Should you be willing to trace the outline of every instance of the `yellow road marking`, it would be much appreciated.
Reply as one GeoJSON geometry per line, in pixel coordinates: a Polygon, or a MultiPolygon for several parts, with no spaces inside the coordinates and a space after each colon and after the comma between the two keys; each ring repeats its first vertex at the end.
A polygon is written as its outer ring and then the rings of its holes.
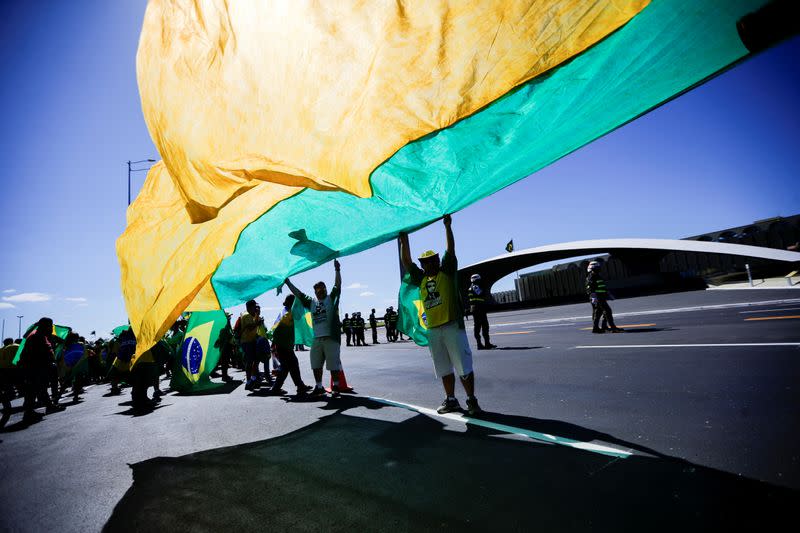
{"type": "Polygon", "coordinates": [[[800,319],[800,315],[788,315],[784,316],[780,316],[760,317],[755,317],[743,319],[746,321],[759,321],[770,320],[793,319],[800,319]]]}
{"type": "MultiPolygon", "coordinates": [[[[630,328],[647,327],[651,327],[657,325],[654,323],[650,323],[648,324],[637,324],[623,325],[619,325],[616,327],[621,328],[630,328]]],[[[593,329],[592,327],[589,327],[585,328],[581,328],[579,329],[587,331],[593,329]]]]}

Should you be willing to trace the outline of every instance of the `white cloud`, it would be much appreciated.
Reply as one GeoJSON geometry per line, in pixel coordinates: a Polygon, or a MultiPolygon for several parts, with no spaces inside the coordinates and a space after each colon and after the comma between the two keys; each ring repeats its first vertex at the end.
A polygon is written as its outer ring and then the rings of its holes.
{"type": "Polygon", "coordinates": [[[42,302],[51,300],[51,296],[48,294],[36,292],[32,292],[30,293],[24,293],[16,294],[12,296],[3,297],[2,300],[9,302],[17,302],[15,303],[24,302],[42,302]]]}
{"type": "Polygon", "coordinates": [[[16,307],[13,304],[4,302],[0,302],[0,309],[7,309],[16,307]]]}
{"type": "Polygon", "coordinates": [[[86,303],[80,303],[76,304],[76,307],[86,307],[90,304],[86,303]]]}
{"type": "Polygon", "coordinates": [[[355,282],[344,288],[347,289],[365,289],[369,286],[359,283],[361,282],[355,282]]]}
{"type": "Polygon", "coordinates": [[[365,297],[370,296],[374,296],[375,294],[375,293],[370,291],[360,292],[360,296],[365,297]]]}
{"type": "Polygon", "coordinates": [[[17,292],[16,289],[7,289],[2,291],[4,295],[5,294],[9,294],[17,292]]]}
{"type": "Polygon", "coordinates": [[[68,297],[64,298],[65,301],[74,302],[84,303],[88,301],[87,298],[83,297],[68,297]]]}

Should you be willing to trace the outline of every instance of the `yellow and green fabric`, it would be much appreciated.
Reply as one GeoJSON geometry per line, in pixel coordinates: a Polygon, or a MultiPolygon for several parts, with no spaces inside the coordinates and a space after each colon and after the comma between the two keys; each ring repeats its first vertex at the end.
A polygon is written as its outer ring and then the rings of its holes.
{"type": "MultiPolygon", "coordinates": [[[[194,312],[190,315],[180,348],[179,355],[173,370],[170,387],[181,392],[197,392],[219,387],[220,384],[211,382],[209,376],[219,362],[222,348],[220,334],[228,324],[228,318],[223,310],[194,312]]],[[[169,351],[168,344],[164,341],[163,350],[169,351]]]]}
{"type": "MultiPolygon", "coordinates": [[[[35,333],[38,328],[38,323],[34,323],[27,329],[14,357],[12,364],[16,366],[18,364],[25,346],[28,337],[34,333],[35,333]]],[[[54,324],[52,335],[60,339],[65,340],[73,328],[54,324]]],[[[64,350],[64,343],[55,343],[53,346],[54,354],[57,360],[59,360],[64,350]]]]}
{"type": "Polygon", "coordinates": [[[157,342],[183,310],[209,310],[236,305],[280,285],[284,278],[342,256],[365,250],[462,208],[530,174],[668,100],[747,55],[734,27],[738,19],[761,6],[764,0],[513,0],[404,2],[215,0],[151,0],[146,10],[136,63],[144,118],[163,160],[151,169],[143,189],[127,212],[128,226],[117,242],[124,297],[140,353],[157,342]]]}

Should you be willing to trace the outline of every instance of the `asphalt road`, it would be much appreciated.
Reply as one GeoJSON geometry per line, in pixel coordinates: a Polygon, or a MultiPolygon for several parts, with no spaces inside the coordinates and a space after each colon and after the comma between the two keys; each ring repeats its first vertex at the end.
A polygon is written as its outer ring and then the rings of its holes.
{"type": "MultiPolygon", "coordinates": [[[[314,401],[253,395],[239,386],[207,397],[168,394],[155,412],[137,417],[129,410],[129,395],[110,397],[106,386],[91,386],[82,401],[31,426],[20,425],[17,411],[0,435],[0,531],[197,531],[286,529],[292,531],[383,530],[669,530],[764,529],[792,515],[800,500],[798,449],[800,393],[800,290],[764,290],[688,292],[610,302],[624,334],[591,334],[588,304],[490,315],[493,341],[500,349],[475,352],[476,393],[486,414],[476,418],[434,414],[443,397],[426,350],[407,342],[342,349],[347,378],[359,394],[314,401]]],[[[306,353],[298,352],[304,377],[312,381],[306,353]]]]}

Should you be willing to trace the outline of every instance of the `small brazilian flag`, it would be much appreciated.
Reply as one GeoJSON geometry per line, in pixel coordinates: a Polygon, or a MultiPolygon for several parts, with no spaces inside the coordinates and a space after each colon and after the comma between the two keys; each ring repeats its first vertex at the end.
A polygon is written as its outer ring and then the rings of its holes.
{"type": "Polygon", "coordinates": [[[302,301],[296,297],[291,310],[293,316],[294,322],[295,344],[302,344],[310,348],[314,337],[312,322],[312,317],[310,311],[303,306],[302,301]]]}
{"type": "Polygon", "coordinates": [[[191,392],[208,389],[220,385],[210,381],[209,376],[219,362],[221,350],[218,341],[221,332],[228,323],[228,318],[223,310],[201,311],[191,313],[172,375],[171,387],[182,392],[191,392]]]}
{"type": "Polygon", "coordinates": [[[513,240],[512,238],[507,244],[505,248],[507,252],[513,252],[514,249],[513,240]]]}
{"type": "MultiPolygon", "coordinates": [[[[23,339],[18,348],[12,363],[13,365],[17,365],[25,346],[28,337],[34,333],[37,329],[38,323],[34,323],[28,328],[23,336],[23,339]]],[[[58,325],[54,325],[52,334],[63,340],[65,340],[68,334],[73,330],[69,327],[58,325]]],[[[56,360],[59,360],[63,352],[64,348],[64,344],[55,344],[53,347],[56,360]]]]}
{"type": "Polygon", "coordinates": [[[398,299],[398,322],[397,326],[398,330],[409,336],[418,346],[428,346],[428,329],[426,323],[425,311],[419,293],[419,287],[410,283],[410,274],[407,273],[402,276],[398,299]]]}

